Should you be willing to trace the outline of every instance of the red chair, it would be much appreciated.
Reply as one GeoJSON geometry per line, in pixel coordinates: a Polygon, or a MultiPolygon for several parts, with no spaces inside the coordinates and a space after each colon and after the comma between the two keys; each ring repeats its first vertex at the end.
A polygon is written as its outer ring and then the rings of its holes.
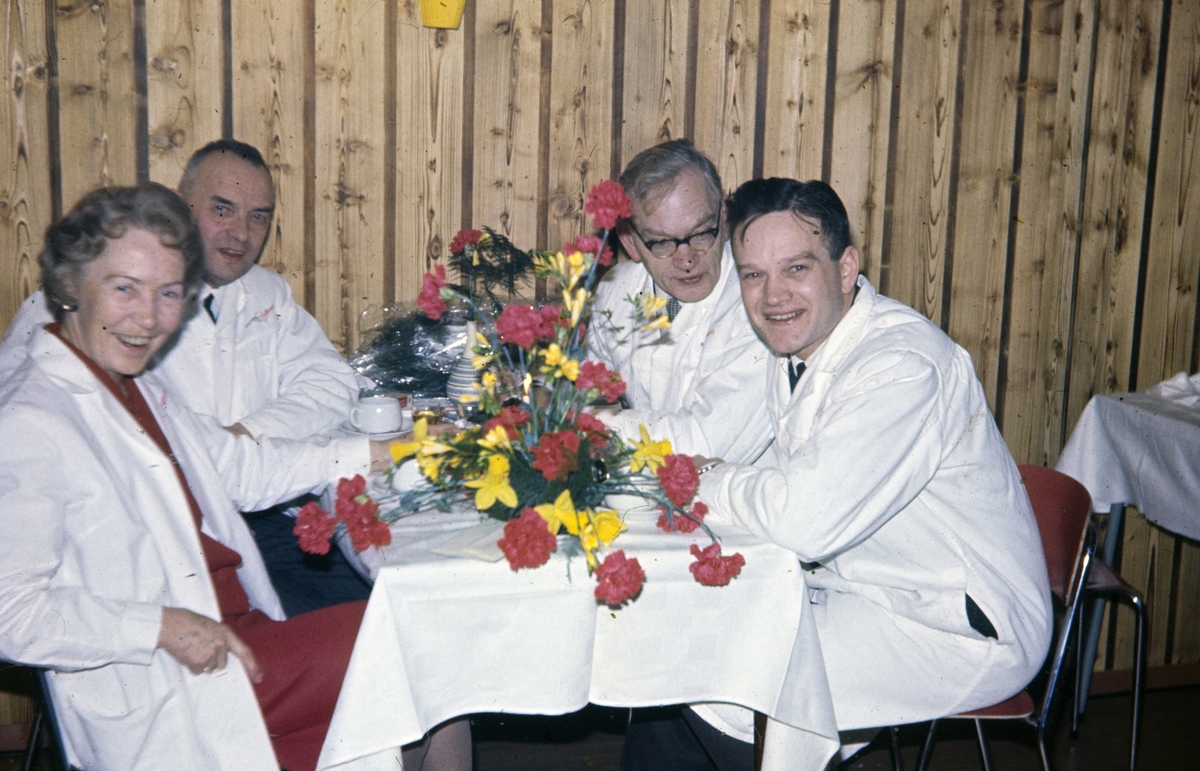
{"type": "MultiPolygon", "coordinates": [[[[1052,469],[1022,464],[1019,469],[1037,520],[1046,560],[1051,591],[1066,610],[1053,648],[1049,676],[1044,695],[1035,712],[1034,700],[1027,690],[991,707],[948,717],[974,720],[985,771],[991,771],[991,764],[983,728],[983,720],[1021,719],[1036,729],[1039,754],[1044,771],[1050,768],[1045,743],[1046,725],[1060,682],[1071,637],[1080,626],[1081,601],[1093,561],[1096,544],[1096,531],[1089,526],[1091,503],[1087,490],[1074,479],[1052,469]]],[[[925,771],[931,755],[938,719],[931,723],[918,763],[918,771],[925,771]]]]}

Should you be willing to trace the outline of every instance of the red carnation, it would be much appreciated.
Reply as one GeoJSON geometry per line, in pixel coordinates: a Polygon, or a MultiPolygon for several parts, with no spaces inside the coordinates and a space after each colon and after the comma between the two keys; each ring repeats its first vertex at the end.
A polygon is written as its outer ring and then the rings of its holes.
{"type": "Polygon", "coordinates": [[[739,574],[745,563],[744,558],[739,552],[727,557],[720,556],[720,545],[715,542],[703,550],[693,543],[689,551],[698,559],[688,567],[697,582],[709,586],[722,586],[726,585],[739,574]]]}
{"type": "Polygon", "coordinates": [[[478,244],[483,235],[482,231],[476,230],[460,230],[452,239],[450,243],[450,253],[457,254],[465,250],[466,246],[473,246],[478,244]]]}
{"type": "Polygon", "coordinates": [[[592,254],[600,265],[607,266],[611,264],[613,254],[612,249],[604,245],[599,237],[592,235],[581,235],[572,240],[565,243],[562,249],[563,253],[568,255],[577,252],[592,254]]]}
{"type": "Polygon", "coordinates": [[[577,430],[584,434],[594,447],[601,447],[607,444],[610,434],[608,427],[596,417],[587,413],[581,413],[575,418],[574,425],[577,430]]]}
{"type": "Polygon", "coordinates": [[[309,502],[299,510],[293,532],[298,538],[300,547],[303,551],[314,554],[323,555],[328,553],[330,548],[330,539],[334,532],[337,522],[336,518],[329,516],[329,512],[322,509],[314,502],[309,502]]]}
{"type": "Polygon", "coordinates": [[[542,312],[529,305],[513,304],[505,307],[495,322],[495,328],[501,343],[514,343],[527,350],[533,347],[538,338],[542,336],[544,326],[542,312]]]}
{"type": "Polygon", "coordinates": [[[565,481],[571,472],[578,470],[578,455],[580,443],[580,436],[573,431],[550,432],[544,433],[538,444],[532,449],[535,459],[532,465],[536,470],[540,471],[547,480],[552,481],[556,480],[565,481]]]}
{"type": "Polygon", "coordinates": [[[500,413],[490,419],[484,424],[483,432],[486,436],[492,429],[498,426],[503,426],[510,440],[516,440],[519,436],[518,429],[528,423],[531,418],[530,413],[521,405],[514,404],[503,407],[500,413]]]}
{"type": "Polygon", "coordinates": [[[521,568],[532,568],[544,565],[557,547],[557,538],[549,532],[546,520],[531,508],[524,508],[519,518],[509,520],[504,527],[504,536],[496,542],[507,558],[511,568],[514,572],[521,568]]]}
{"type": "Polygon", "coordinates": [[[365,494],[366,488],[366,479],[360,474],[350,478],[343,478],[339,480],[337,487],[337,492],[336,497],[338,504],[365,494]]]}
{"type": "Polygon", "coordinates": [[[446,305],[440,294],[442,288],[446,286],[446,272],[444,266],[437,265],[434,273],[426,273],[417,300],[417,304],[428,317],[436,322],[446,310],[446,305]]]}
{"type": "Polygon", "coordinates": [[[632,209],[631,202],[623,187],[617,182],[610,180],[604,180],[591,188],[588,192],[584,210],[593,216],[593,223],[596,228],[607,230],[612,229],[618,220],[632,216],[632,209]]]}
{"type": "Polygon", "coordinates": [[[542,318],[542,326],[539,332],[539,339],[550,341],[554,340],[557,326],[565,328],[569,326],[569,320],[561,317],[562,305],[543,305],[540,310],[542,318]]]}
{"type": "Polygon", "coordinates": [[[625,392],[626,386],[618,373],[609,371],[603,363],[587,360],[580,365],[580,373],[575,382],[576,388],[584,391],[596,388],[607,402],[616,402],[625,392]]]}
{"type": "Polygon", "coordinates": [[[615,607],[638,594],[645,579],[645,574],[636,558],[627,559],[622,549],[608,555],[595,571],[598,581],[593,595],[608,605],[615,607]]]}
{"type": "Polygon", "coordinates": [[[682,507],[692,498],[699,484],[699,476],[696,470],[694,462],[691,456],[671,454],[664,457],[664,462],[658,469],[657,474],[660,486],[674,504],[678,507],[682,507]]]}
{"type": "MultiPolygon", "coordinates": [[[[669,521],[665,510],[660,516],[657,522],[657,527],[665,532],[675,531],[686,534],[694,532],[700,525],[708,511],[708,507],[702,502],[697,501],[693,506],[689,516],[680,513],[672,518],[673,522],[669,521]]],[[[664,510],[660,506],[660,511],[664,510]]]]}

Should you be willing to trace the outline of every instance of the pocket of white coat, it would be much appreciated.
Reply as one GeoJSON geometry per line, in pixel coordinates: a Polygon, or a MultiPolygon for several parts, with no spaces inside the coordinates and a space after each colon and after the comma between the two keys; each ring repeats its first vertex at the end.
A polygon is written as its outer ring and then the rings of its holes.
{"type": "Polygon", "coordinates": [[[187,700],[177,685],[161,696],[137,707],[122,706],[115,698],[111,709],[101,707],[97,704],[82,704],[74,699],[69,706],[76,714],[85,732],[88,747],[75,747],[86,768],[122,770],[170,768],[174,759],[196,757],[197,753],[190,751],[188,745],[194,745],[190,730],[191,726],[186,707],[187,700]]]}

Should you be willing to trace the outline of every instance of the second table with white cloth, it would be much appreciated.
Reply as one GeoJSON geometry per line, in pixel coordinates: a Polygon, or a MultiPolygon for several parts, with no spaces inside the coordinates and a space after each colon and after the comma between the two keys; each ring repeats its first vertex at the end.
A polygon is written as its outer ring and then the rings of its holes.
{"type": "Polygon", "coordinates": [[[747,560],[740,575],[725,587],[705,587],[692,579],[690,545],[710,543],[702,530],[690,535],[662,533],[653,525],[658,513],[643,508],[625,515],[628,528],[611,546],[638,560],[647,577],[638,597],[617,610],[596,601],[583,557],[556,552],[545,566],[513,572],[507,562],[442,556],[431,551],[482,522],[478,511],[430,512],[404,518],[392,526],[393,545],[361,554],[361,564],[376,581],[317,768],[321,769],[399,769],[400,746],[420,739],[428,730],[453,717],[482,711],[553,715],[574,712],[588,704],[631,707],[702,702],[738,704],[769,715],[763,766],[767,771],[822,769],[839,745],[816,629],[809,611],[802,571],[794,554],[726,524],[713,524],[725,554],[740,552],[747,560]]]}

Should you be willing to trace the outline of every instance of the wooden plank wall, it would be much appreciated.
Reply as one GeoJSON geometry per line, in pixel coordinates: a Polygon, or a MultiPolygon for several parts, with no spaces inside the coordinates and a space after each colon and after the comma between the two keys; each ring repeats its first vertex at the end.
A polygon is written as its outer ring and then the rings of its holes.
{"type": "MultiPolygon", "coordinates": [[[[651,143],[687,135],[712,156],[729,188],[755,176],[783,175],[830,180],[845,198],[868,275],[883,291],[921,310],[968,349],[1017,461],[1052,465],[1085,403],[1096,393],[1144,388],[1181,370],[1196,371],[1200,352],[1196,292],[1200,269],[1200,188],[1200,5],[1188,0],[470,0],[459,30],[423,29],[415,0],[0,0],[0,27],[8,88],[0,101],[0,322],[38,283],[35,259],[45,225],[90,187],[152,179],[174,186],[188,154],[208,140],[230,135],[259,146],[275,174],[278,208],[263,264],[283,274],[339,347],[357,346],[359,316],[386,303],[414,298],[422,273],[441,258],[458,228],[488,225],[529,246],[555,247],[584,228],[583,193],[651,143]]],[[[1200,544],[1172,537],[1132,515],[1124,540],[1122,572],[1152,597],[1151,664],[1200,662],[1200,611],[1184,600],[1200,588],[1200,544]]],[[[1099,666],[1126,666],[1131,625],[1122,614],[1099,666]]]]}

